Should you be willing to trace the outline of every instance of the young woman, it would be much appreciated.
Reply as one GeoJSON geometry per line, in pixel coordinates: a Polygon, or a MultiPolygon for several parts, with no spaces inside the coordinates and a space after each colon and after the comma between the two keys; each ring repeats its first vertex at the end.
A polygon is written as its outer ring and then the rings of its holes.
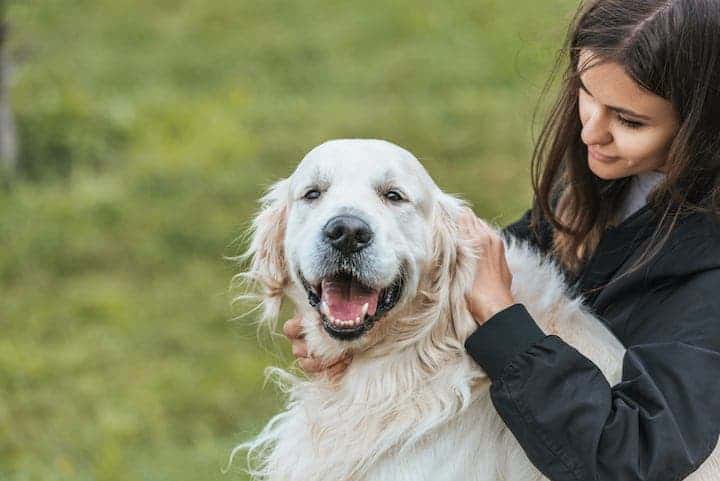
{"type": "MultiPolygon", "coordinates": [[[[533,463],[551,480],[680,480],[692,473],[714,450],[720,433],[720,150],[720,0],[598,0],[581,7],[568,36],[568,62],[559,97],[536,144],[533,160],[534,207],[503,232],[529,241],[561,265],[570,285],[625,346],[622,382],[611,387],[596,366],[556,336],[545,336],[522,305],[514,302],[510,289],[512,278],[505,260],[502,240],[473,217],[463,218],[462,227],[481,254],[474,286],[466,301],[479,326],[466,342],[467,351],[490,375],[492,402],[533,463]]],[[[311,373],[322,369],[307,353],[296,318],[284,326],[302,368],[311,373]]],[[[330,375],[339,375],[350,360],[344,360],[329,368],[330,375]]]]}

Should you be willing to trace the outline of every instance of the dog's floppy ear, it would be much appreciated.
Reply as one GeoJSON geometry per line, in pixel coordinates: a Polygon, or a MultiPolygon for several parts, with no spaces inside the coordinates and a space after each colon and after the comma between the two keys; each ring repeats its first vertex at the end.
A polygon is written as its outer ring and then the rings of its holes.
{"type": "Polygon", "coordinates": [[[256,295],[244,295],[241,299],[252,298],[260,301],[262,309],[260,321],[274,322],[279,314],[284,291],[289,279],[284,252],[284,242],[289,204],[289,179],[282,179],[271,186],[260,201],[261,207],[254,219],[250,230],[251,240],[248,250],[239,257],[240,261],[250,259],[250,265],[248,270],[239,274],[240,278],[248,284],[251,289],[256,291],[256,295]]]}
{"type": "Polygon", "coordinates": [[[435,207],[433,226],[433,267],[431,268],[430,283],[438,304],[446,312],[438,313],[441,319],[448,319],[445,333],[461,343],[472,333],[476,325],[468,311],[465,295],[474,280],[475,254],[469,242],[462,237],[458,223],[461,213],[470,209],[464,200],[441,192],[435,207]]]}

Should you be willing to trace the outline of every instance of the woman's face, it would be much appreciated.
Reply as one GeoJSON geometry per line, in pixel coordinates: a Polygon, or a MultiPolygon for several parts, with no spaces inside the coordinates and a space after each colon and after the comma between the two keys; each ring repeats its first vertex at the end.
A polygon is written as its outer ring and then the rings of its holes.
{"type": "Polygon", "coordinates": [[[590,50],[583,49],[579,57],[579,70],[586,66],[580,78],[582,84],[579,94],[579,113],[582,126],[581,140],[588,146],[588,161],[590,170],[599,177],[608,180],[616,179],[654,170],[662,172],[667,172],[666,162],[670,145],[679,127],[678,116],[670,102],[642,88],[628,75],[620,64],[595,58],[590,50]]]}

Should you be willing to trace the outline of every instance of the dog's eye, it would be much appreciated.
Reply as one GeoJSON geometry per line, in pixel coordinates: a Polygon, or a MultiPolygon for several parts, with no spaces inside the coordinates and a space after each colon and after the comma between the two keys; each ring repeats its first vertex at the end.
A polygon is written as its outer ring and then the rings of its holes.
{"type": "Polygon", "coordinates": [[[309,200],[313,200],[319,198],[321,194],[320,191],[314,189],[309,191],[304,195],[304,199],[309,200]]]}
{"type": "Polygon", "coordinates": [[[385,197],[389,200],[395,202],[404,200],[401,194],[396,191],[393,190],[386,192],[385,197]]]}

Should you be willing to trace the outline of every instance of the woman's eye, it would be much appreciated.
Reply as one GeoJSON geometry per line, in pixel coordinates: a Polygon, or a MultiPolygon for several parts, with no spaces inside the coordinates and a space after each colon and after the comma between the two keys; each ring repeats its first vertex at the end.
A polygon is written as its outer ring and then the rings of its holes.
{"type": "Polygon", "coordinates": [[[320,191],[314,189],[309,191],[304,195],[304,199],[309,200],[313,200],[319,198],[321,194],[320,191]]]}
{"type": "Polygon", "coordinates": [[[393,190],[386,192],[385,197],[389,200],[395,202],[404,200],[403,199],[403,197],[396,191],[391,191],[393,190]]]}
{"type": "Polygon", "coordinates": [[[640,122],[634,121],[626,118],[622,116],[618,115],[618,119],[621,123],[627,127],[634,129],[642,127],[643,125],[645,125],[640,122]]]}

